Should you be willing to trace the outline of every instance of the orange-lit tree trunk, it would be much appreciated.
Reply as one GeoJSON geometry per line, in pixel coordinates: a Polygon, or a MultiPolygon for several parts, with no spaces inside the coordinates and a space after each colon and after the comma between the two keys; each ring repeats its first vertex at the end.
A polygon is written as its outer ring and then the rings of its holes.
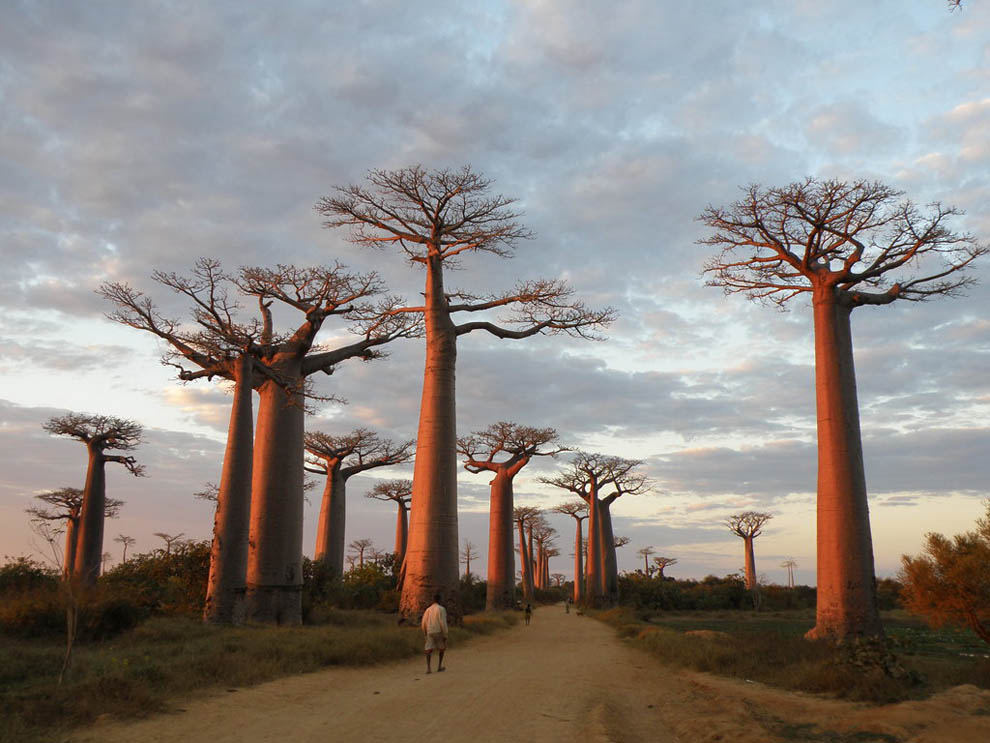
{"type": "Polygon", "coordinates": [[[753,591],[757,589],[757,579],[755,567],[754,542],[754,537],[744,537],[745,576],[746,586],[747,590],[753,591]]]}
{"type": "Polygon", "coordinates": [[[254,431],[253,426],[252,382],[253,364],[250,355],[242,354],[233,367],[234,391],[221,479],[219,485],[208,581],[203,616],[205,621],[226,624],[238,623],[243,620],[251,502],[251,487],[254,431]]]}
{"type": "Polygon", "coordinates": [[[341,473],[341,463],[338,459],[335,463],[329,463],[318,521],[314,559],[327,565],[331,575],[340,577],[344,571],[345,547],[346,503],[346,483],[341,473]]]}
{"type": "Polygon", "coordinates": [[[403,561],[407,547],[408,533],[408,507],[406,503],[401,500],[397,502],[397,517],[395,541],[396,564],[401,565],[403,561]]]}
{"type": "Polygon", "coordinates": [[[610,495],[600,499],[599,505],[601,536],[603,591],[609,602],[614,602],[618,595],[618,582],[617,559],[614,534],[611,517],[610,506],[618,496],[614,494],[610,495]]]}
{"type": "Polygon", "coordinates": [[[585,576],[585,599],[590,605],[597,606],[601,604],[604,592],[604,584],[602,572],[603,564],[601,534],[601,512],[599,499],[596,493],[592,492],[587,500],[589,509],[588,543],[585,576]]]}
{"type": "Polygon", "coordinates": [[[583,548],[582,519],[575,517],[576,523],[576,531],[574,551],[574,584],[573,599],[575,603],[581,603],[584,593],[583,548]]]}
{"type": "Polygon", "coordinates": [[[400,607],[402,616],[418,616],[431,604],[435,593],[441,593],[452,621],[458,621],[461,614],[458,567],[459,540],[457,519],[455,374],[457,352],[455,327],[450,317],[444,290],[441,257],[432,245],[425,260],[426,272],[424,311],[426,355],[414,470],[409,534],[400,607]]]}
{"type": "Polygon", "coordinates": [[[78,530],[73,571],[73,577],[86,585],[95,585],[101,570],[103,547],[105,503],[106,504],[105,453],[91,442],[87,445],[88,453],[88,466],[78,530]]]}
{"type": "Polygon", "coordinates": [[[267,379],[259,388],[259,408],[254,451],[246,600],[247,619],[258,622],[295,625],[301,623],[303,495],[303,458],[304,418],[303,393],[291,387],[291,379],[301,380],[300,360],[292,358],[281,369],[289,388],[267,379]]]}
{"type": "Polygon", "coordinates": [[[850,635],[881,635],[882,631],[877,602],[874,563],[860,429],[850,322],[851,307],[839,302],[831,286],[818,287],[813,296],[818,432],[817,573],[818,578],[816,624],[807,636],[814,639],[841,638],[850,635]]]}
{"type": "Polygon", "coordinates": [[[519,549],[521,568],[521,579],[523,591],[523,600],[527,602],[532,602],[534,597],[533,577],[531,567],[529,563],[526,546],[525,525],[525,520],[517,520],[518,529],[519,549]]]}
{"type": "Polygon", "coordinates": [[[64,547],[62,571],[63,577],[68,577],[72,574],[77,546],[78,528],[80,515],[78,511],[74,514],[71,514],[66,520],[66,530],[64,547]]]}
{"type": "Polygon", "coordinates": [[[513,550],[513,477],[515,473],[508,468],[501,468],[496,471],[490,487],[489,539],[486,596],[486,611],[510,609],[515,606],[515,568],[513,550]]]}

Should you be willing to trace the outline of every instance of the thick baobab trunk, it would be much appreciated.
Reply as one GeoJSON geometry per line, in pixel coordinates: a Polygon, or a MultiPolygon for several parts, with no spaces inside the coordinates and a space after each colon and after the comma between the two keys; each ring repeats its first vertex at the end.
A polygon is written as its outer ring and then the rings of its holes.
{"type": "Polygon", "coordinates": [[[413,480],[409,537],[399,612],[405,617],[419,616],[432,601],[433,594],[442,593],[450,619],[457,623],[461,615],[459,590],[458,552],[455,381],[456,359],[456,331],[448,311],[443,287],[441,259],[431,254],[426,261],[425,313],[426,356],[413,480]]]}
{"type": "Polygon", "coordinates": [[[66,530],[62,570],[63,577],[68,577],[72,574],[77,546],[78,527],[80,515],[77,512],[66,520],[66,530]]]}
{"type": "Polygon", "coordinates": [[[534,597],[532,569],[528,559],[526,545],[525,526],[525,522],[519,520],[518,525],[519,551],[521,564],[521,572],[523,592],[523,600],[527,602],[532,602],[534,597]]]}
{"type": "Polygon", "coordinates": [[[513,551],[513,497],[512,478],[505,469],[496,472],[491,484],[490,499],[489,540],[486,597],[486,611],[509,609],[515,606],[515,569],[513,551]]]}
{"type": "Polygon", "coordinates": [[[526,563],[529,576],[530,586],[533,588],[535,597],[535,589],[539,587],[538,582],[538,568],[536,564],[534,550],[533,526],[532,522],[528,522],[526,532],[527,532],[526,563]]]}
{"type": "Polygon", "coordinates": [[[304,409],[301,393],[287,390],[267,380],[261,387],[253,467],[252,496],[247,577],[246,610],[248,620],[285,625],[301,624],[303,493],[303,463],[304,409]]]}
{"type": "Polygon", "coordinates": [[[88,446],[89,461],[77,534],[75,554],[72,573],[74,578],[86,585],[94,585],[100,573],[103,550],[103,540],[105,513],[105,460],[103,452],[95,446],[88,446]]]}
{"type": "Polygon", "coordinates": [[[250,357],[243,355],[236,364],[234,394],[218,497],[211,550],[209,575],[203,617],[206,622],[230,624],[243,622],[251,501],[251,490],[253,447],[252,363],[250,357]]]}
{"type": "Polygon", "coordinates": [[[817,608],[816,625],[806,636],[813,639],[842,639],[848,636],[879,635],[883,632],[877,605],[873,554],[859,418],[850,323],[851,308],[840,304],[828,288],[815,291],[814,308],[818,442],[817,542],[817,608]]]}
{"type": "Polygon", "coordinates": [[[407,545],[408,533],[408,509],[405,503],[401,501],[397,501],[397,517],[395,541],[395,545],[396,563],[401,565],[404,559],[407,545]]]}
{"type": "Polygon", "coordinates": [[[573,599],[575,603],[580,603],[584,594],[583,555],[582,543],[583,539],[581,519],[576,519],[576,532],[574,552],[575,561],[574,564],[574,586],[573,599]]]}
{"type": "Polygon", "coordinates": [[[754,551],[754,537],[744,537],[745,567],[745,581],[747,590],[754,591],[757,586],[754,551]]]}
{"type": "Polygon", "coordinates": [[[329,467],[323,495],[316,536],[315,559],[326,564],[332,575],[338,577],[344,573],[346,508],[346,483],[338,464],[329,467]]]}
{"type": "Polygon", "coordinates": [[[599,505],[601,538],[602,570],[603,593],[610,603],[617,599],[618,591],[617,558],[610,509],[610,503],[603,499],[599,505]]]}
{"type": "Polygon", "coordinates": [[[602,551],[599,501],[596,494],[592,494],[588,502],[589,512],[588,544],[585,577],[585,601],[595,607],[600,604],[603,596],[602,551]]]}

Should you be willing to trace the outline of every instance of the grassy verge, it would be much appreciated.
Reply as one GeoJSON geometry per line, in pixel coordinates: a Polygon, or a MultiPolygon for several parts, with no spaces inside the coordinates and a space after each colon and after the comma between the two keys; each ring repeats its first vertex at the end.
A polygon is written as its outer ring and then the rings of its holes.
{"type": "Polygon", "coordinates": [[[899,612],[884,613],[884,622],[889,641],[884,644],[852,644],[837,648],[828,644],[804,641],[803,635],[814,623],[813,613],[801,612],[748,613],[742,612],[696,612],[666,613],[645,619],[622,607],[598,614],[598,618],[616,627],[620,634],[666,663],[712,673],[753,680],[791,690],[819,693],[879,704],[924,697],[953,686],[969,683],[990,689],[990,649],[969,631],[933,630],[920,621],[899,612]]]}
{"type": "MultiPolygon", "coordinates": [[[[74,727],[92,722],[99,716],[132,717],[166,709],[168,700],[197,690],[248,686],[285,676],[336,666],[361,666],[414,656],[422,652],[422,635],[417,627],[397,627],[393,616],[371,612],[335,611],[324,614],[324,625],[292,628],[251,627],[231,628],[208,626],[194,619],[156,618],[110,641],[76,646],[72,671],[60,690],[54,687],[64,652],[61,643],[0,637],[0,740],[22,743],[49,740],[74,727]]],[[[475,635],[488,634],[516,623],[516,616],[508,614],[466,616],[463,627],[452,627],[451,640],[456,645],[475,635]]]]}

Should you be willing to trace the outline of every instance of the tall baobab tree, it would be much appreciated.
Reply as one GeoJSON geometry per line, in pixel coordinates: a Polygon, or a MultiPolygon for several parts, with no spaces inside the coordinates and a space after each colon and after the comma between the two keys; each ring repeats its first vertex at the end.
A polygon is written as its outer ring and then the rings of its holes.
{"type": "Polygon", "coordinates": [[[781,563],[781,567],[787,568],[788,578],[788,582],[787,584],[788,588],[795,588],[794,577],[794,569],[797,565],[796,561],[792,558],[789,559],[781,563]]]}
{"type": "Polygon", "coordinates": [[[374,468],[399,464],[409,461],[413,455],[413,441],[398,443],[382,438],[372,431],[362,428],[345,435],[336,436],[317,431],[306,432],[304,440],[307,455],[306,471],[322,475],[326,477],[316,536],[315,559],[326,564],[333,576],[343,574],[346,512],[346,482],[351,477],[374,468]]]}
{"type": "Polygon", "coordinates": [[[657,569],[657,577],[662,580],[665,576],[664,572],[666,567],[672,566],[678,562],[677,558],[673,558],[664,556],[658,556],[653,558],[653,561],[657,569]]]}
{"type": "Polygon", "coordinates": [[[650,559],[651,555],[655,554],[655,551],[652,546],[648,546],[637,550],[637,554],[644,559],[644,573],[647,578],[651,577],[650,559]]]}
{"type": "Polygon", "coordinates": [[[373,549],[373,540],[366,538],[361,538],[352,541],[349,546],[357,560],[359,569],[364,567],[364,557],[366,552],[373,549]]]}
{"type": "Polygon", "coordinates": [[[575,603],[581,603],[584,593],[584,573],[582,521],[588,517],[589,510],[587,501],[577,500],[561,504],[553,508],[553,512],[569,515],[576,521],[576,531],[574,553],[574,582],[573,599],[575,603]]]}
{"type": "Polygon", "coordinates": [[[562,587],[565,579],[566,578],[565,574],[559,573],[552,573],[551,578],[555,587],[562,587]]]}
{"type": "Polygon", "coordinates": [[[513,510],[513,518],[518,530],[521,581],[523,590],[523,601],[532,602],[534,598],[534,575],[530,550],[527,548],[526,527],[541,514],[539,508],[526,506],[516,506],[513,510]]]}
{"type": "Polygon", "coordinates": [[[125,564],[128,547],[133,546],[136,541],[133,537],[121,534],[115,537],[114,541],[123,545],[122,559],[121,564],[125,564]]]}
{"type": "Polygon", "coordinates": [[[490,193],[491,182],[469,168],[428,171],[416,166],[393,171],[377,170],[368,173],[369,186],[344,186],[317,202],[316,208],[326,219],[326,227],[350,226],[355,243],[377,247],[397,245],[409,261],[425,269],[424,304],[394,310],[421,314],[425,322],[426,355],[415,464],[410,539],[399,611],[405,616],[421,614],[438,590],[450,599],[448,609],[455,620],[460,613],[458,597],[458,541],[457,528],[455,378],[458,337],[481,330],[501,339],[519,339],[539,334],[563,333],[588,338],[595,328],[607,326],[614,317],[613,309],[591,310],[573,298],[572,290],[560,280],[541,280],[522,283],[506,293],[480,297],[444,288],[444,269],[479,251],[510,258],[517,244],[532,235],[516,221],[520,215],[511,209],[513,199],[490,193]],[[507,309],[511,314],[496,322],[483,319],[458,323],[453,319],[461,313],[481,313],[507,309]]]}
{"type": "Polygon", "coordinates": [[[549,587],[549,558],[548,551],[552,549],[553,540],[558,532],[542,517],[533,523],[533,535],[536,545],[535,568],[535,586],[544,590],[549,587]]]}
{"type": "Polygon", "coordinates": [[[748,187],[743,198],[728,207],[708,207],[699,218],[713,233],[701,242],[720,251],[705,267],[711,285],[783,308],[797,296],[810,297],[813,309],[818,443],[817,550],[818,592],[816,624],[807,637],[820,639],[883,634],[876,601],[875,575],[859,417],[851,328],[851,311],[863,305],[886,305],[898,300],[921,301],[938,296],[955,296],[975,280],[965,272],[973,261],[990,250],[969,235],[951,231],[949,221],[960,212],[937,203],[923,211],[887,185],[862,180],[850,183],[809,179],[780,188],[748,187]]]}
{"type": "Polygon", "coordinates": [[[155,532],[154,535],[162,539],[166,545],[165,554],[170,556],[172,545],[180,541],[186,535],[182,533],[173,535],[162,532],[155,532]]]}
{"type": "Polygon", "coordinates": [[[758,589],[753,545],[755,538],[760,535],[765,524],[772,518],[772,514],[752,511],[748,511],[737,514],[733,514],[726,519],[726,524],[731,532],[744,540],[745,568],[745,578],[747,590],[754,591],[758,589]]]}
{"type": "Polygon", "coordinates": [[[395,565],[401,566],[405,554],[408,535],[408,512],[412,489],[412,481],[407,479],[395,479],[379,482],[367,493],[366,497],[378,500],[395,502],[397,506],[397,519],[395,543],[395,565]]]}
{"type": "MultiPolygon", "coordinates": [[[[65,537],[61,568],[63,576],[70,576],[77,547],[77,538],[83,500],[83,491],[77,488],[66,487],[56,490],[44,492],[33,496],[49,507],[31,507],[25,510],[32,516],[32,520],[53,522],[65,521],[65,537]]],[[[116,499],[106,498],[104,508],[104,519],[117,517],[123,502],[116,499]]],[[[52,531],[53,536],[58,532],[52,531]]],[[[57,559],[57,550],[54,555],[57,559]]]]}
{"type": "Polygon", "coordinates": [[[513,555],[513,478],[535,456],[555,456],[566,448],[557,445],[557,432],[552,428],[536,428],[503,421],[458,440],[458,450],[465,458],[464,467],[472,473],[490,472],[494,475],[490,485],[489,545],[486,596],[486,611],[512,608],[515,604],[514,587],[515,569],[513,555]]]}
{"type": "Polygon", "coordinates": [[[144,469],[131,454],[109,454],[110,451],[131,452],[141,443],[142,426],[131,420],[110,416],[70,413],[65,415],[51,418],[42,427],[51,434],[71,437],[86,444],[88,455],[88,468],[79,516],[75,550],[70,577],[92,586],[100,573],[103,551],[104,522],[106,510],[106,488],[105,465],[109,463],[120,464],[134,476],[143,476],[144,469]]]}
{"type": "Polygon", "coordinates": [[[470,579],[471,575],[471,571],[470,567],[472,559],[476,559],[479,555],[473,543],[469,540],[465,540],[461,553],[461,561],[465,563],[465,570],[464,577],[470,579]]]}

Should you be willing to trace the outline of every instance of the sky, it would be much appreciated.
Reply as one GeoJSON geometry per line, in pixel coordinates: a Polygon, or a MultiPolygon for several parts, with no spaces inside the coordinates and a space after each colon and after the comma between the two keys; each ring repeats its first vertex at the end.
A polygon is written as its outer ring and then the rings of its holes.
{"type": "MultiPolygon", "coordinates": [[[[397,254],[354,245],[345,229],[326,230],[312,206],[336,187],[363,182],[370,169],[474,167],[515,203],[535,238],[520,245],[512,259],[470,255],[447,285],[482,294],[511,288],[519,279],[565,278],[589,306],[614,306],[620,315],[601,343],[553,336],[510,342],[472,334],[459,340],[457,416],[461,435],[503,420],[556,429],[567,446],[640,459],[655,485],[651,494],[623,497],[612,507],[616,533],[632,540],[618,552],[620,570],[636,569],[643,546],[680,561],[666,572],[681,579],[733,573],[743,566],[742,543],[723,524],[729,514],[756,509],[774,514],[756,545],[757,570],[770,582],[785,582],[784,559],[796,560],[796,581],[814,585],[816,460],[811,308],[802,300],[783,313],[704,285],[705,227],[695,219],[709,205],[729,205],[749,183],[778,187],[807,177],[880,180],[922,206],[937,201],[963,209],[953,227],[990,242],[990,6],[977,2],[951,13],[941,0],[705,2],[399,2],[14,2],[6,4],[0,37],[0,558],[45,553],[24,512],[39,491],[83,484],[86,462],[82,444],[46,435],[42,423],[69,410],[134,418],[146,428],[137,456],[148,477],[109,468],[107,494],[126,503],[106,529],[105,549],[119,558],[116,535],[134,536],[139,553],[164,545],[154,532],[210,538],[213,506],[192,496],[219,477],[231,396],[221,383],[178,384],[155,339],[105,319],[110,307],[94,291],[104,281],[128,282],[177,317],[188,309],[149,277],[154,270],[187,273],[199,257],[218,258],[225,267],[344,264],[354,270],[379,272],[392,292],[416,300],[424,277],[397,254]]],[[[990,260],[973,270],[981,282],[961,298],[860,308],[852,320],[877,575],[896,575],[902,553],[917,553],[928,530],[951,534],[971,529],[990,492],[990,260]]],[[[316,387],[349,403],[322,406],[306,428],[342,434],[362,425],[394,439],[415,438],[423,367],[422,341],[392,343],[387,360],[345,363],[316,387]]],[[[363,497],[378,477],[411,477],[412,465],[375,471],[349,481],[347,539],[367,538],[390,550],[395,516],[392,506],[363,497]]],[[[463,472],[459,480],[460,535],[482,553],[471,571],[485,575],[488,476],[463,472]]],[[[538,481],[567,463],[536,460],[516,478],[517,503],[548,508],[568,498],[538,481]]],[[[550,571],[572,574],[573,521],[554,515],[560,553],[550,571]]],[[[304,552],[312,554],[321,485],[307,493],[304,552]]],[[[345,341],[344,327],[328,326],[320,341],[345,341]]]]}

